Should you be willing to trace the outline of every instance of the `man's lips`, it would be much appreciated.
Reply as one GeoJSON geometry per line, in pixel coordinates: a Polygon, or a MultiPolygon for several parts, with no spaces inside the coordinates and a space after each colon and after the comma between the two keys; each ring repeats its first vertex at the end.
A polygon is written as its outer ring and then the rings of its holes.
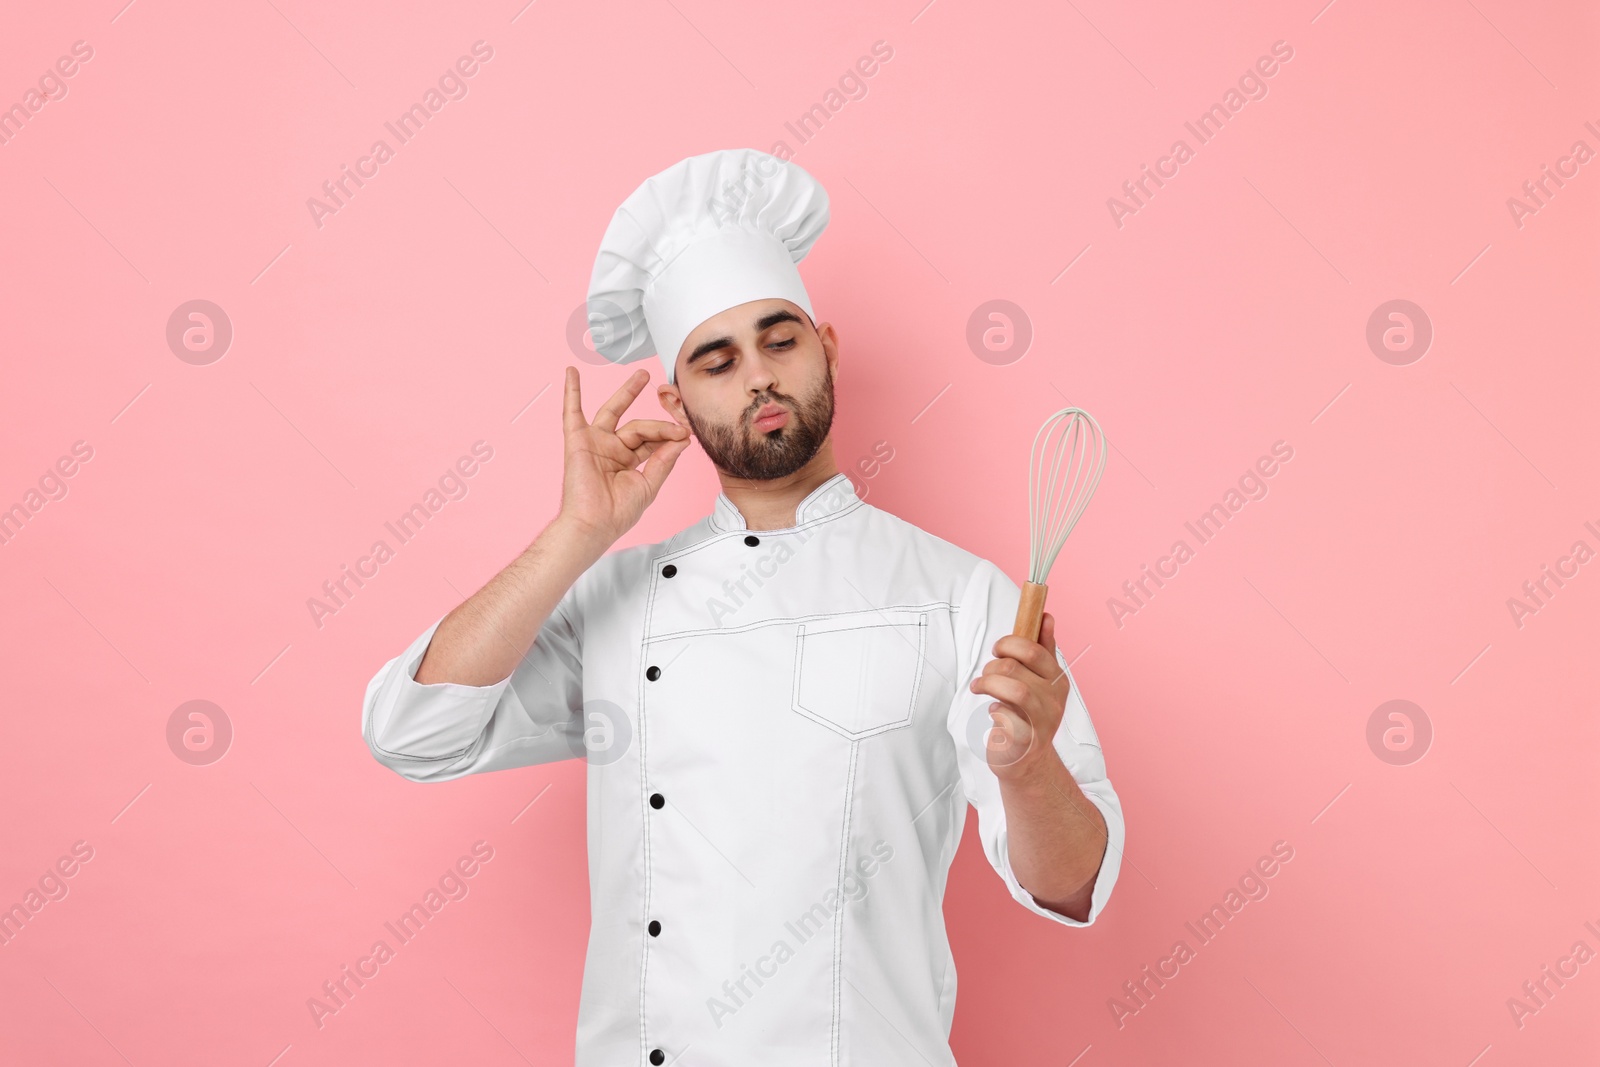
{"type": "Polygon", "coordinates": [[[789,417],[787,410],[776,404],[768,404],[759,411],[754,422],[755,428],[761,432],[769,432],[785,425],[789,417]]]}

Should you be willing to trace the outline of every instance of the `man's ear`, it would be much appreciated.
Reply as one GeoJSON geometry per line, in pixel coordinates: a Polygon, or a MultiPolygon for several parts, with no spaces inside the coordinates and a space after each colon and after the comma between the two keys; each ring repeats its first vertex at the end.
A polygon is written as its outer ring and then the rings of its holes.
{"type": "Polygon", "coordinates": [[[669,383],[663,383],[658,388],[658,401],[664,410],[678,423],[688,428],[689,425],[685,416],[681,396],[677,387],[669,383]]]}
{"type": "Polygon", "coordinates": [[[828,362],[832,376],[837,383],[839,377],[839,353],[837,333],[831,322],[825,322],[817,326],[817,332],[824,349],[825,357],[828,362]]]}

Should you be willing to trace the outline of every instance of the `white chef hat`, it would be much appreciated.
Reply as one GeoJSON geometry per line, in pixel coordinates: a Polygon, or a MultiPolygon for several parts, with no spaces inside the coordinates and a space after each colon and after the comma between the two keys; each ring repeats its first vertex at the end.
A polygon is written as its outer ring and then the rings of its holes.
{"type": "Polygon", "coordinates": [[[796,267],[829,223],[829,201],[825,189],[800,166],[753,149],[727,149],[690,157],[645,180],[617,209],[601,241],[588,292],[587,311],[594,348],[613,363],[629,363],[656,353],[673,383],[676,358],[686,337],[706,319],[744,302],[773,297],[788,299],[812,315],[812,307],[796,267]]]}

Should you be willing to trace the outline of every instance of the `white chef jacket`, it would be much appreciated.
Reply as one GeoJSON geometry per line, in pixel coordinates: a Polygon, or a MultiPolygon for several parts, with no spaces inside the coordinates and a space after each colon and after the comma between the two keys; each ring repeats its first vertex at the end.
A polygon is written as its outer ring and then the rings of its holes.
{"type": "Polygon", "coordinates": [[[372,677],[363,704],[363,735],[378,761],[417,783],[586,755],[591,925],[577,1025],[576,1067],[681,1063],[686,1067],[948,1065],[957,976],[941,913],[947,874],[972,803],[985,856],[1023,908],[1066,926],[1089,926],[1102,911],[1119,875],[1125,825],[1095,731],[1075,681],[1053,744],[1110,831],[1088,918],[1082,923],[1039,906],[1011,871],[1000,785],[981,754],[991,698],[967,689],[1013,624],[1021,591],[997,566],[863,501],[840,472],[799,503],[793,528],[750,532],[736,506],[721,493],[710,515],[663,542],[613,551],[584,572],[562,599],[511,676],[492,685],[420,684],[413,678],[438,621],[372,677]]]}

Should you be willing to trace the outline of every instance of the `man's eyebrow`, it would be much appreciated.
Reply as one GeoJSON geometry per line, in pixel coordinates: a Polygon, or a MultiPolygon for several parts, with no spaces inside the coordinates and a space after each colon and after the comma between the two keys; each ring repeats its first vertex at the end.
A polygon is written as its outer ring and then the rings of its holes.
{"type": "MultiPolygon", "coordinates": [[[[686,360],[686,366],[691,364],[701,356],[734,345],[733,337],[724,336],[705,341],[696,347],[686,360]]],[[[759,318],[755,325],[757,332],[762,332],[782,322],[790,321],[800,324],[804,321],[792,312],[785,309],[780,309],[759,318]]]]}

